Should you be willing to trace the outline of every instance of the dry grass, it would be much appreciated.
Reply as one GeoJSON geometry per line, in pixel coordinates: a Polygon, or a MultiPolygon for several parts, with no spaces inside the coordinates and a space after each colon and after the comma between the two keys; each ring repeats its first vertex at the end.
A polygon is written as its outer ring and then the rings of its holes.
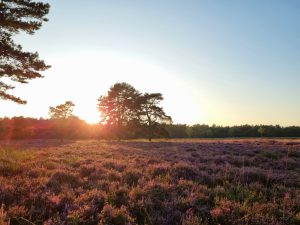
{"type": "Polygon", "coordinates": [[[7,143],[1,143],[0,154],[0,224],[125,224],[155,224],[159,225],[170,224],[183,224],[187,225],[200,224],[300,224],[300,139],[294,139],[201,139],[184,140],[161,140],[150,143],[138,140],[127,142],[81,141],[62,143],[55,141],[27,141],[7,143]]]}

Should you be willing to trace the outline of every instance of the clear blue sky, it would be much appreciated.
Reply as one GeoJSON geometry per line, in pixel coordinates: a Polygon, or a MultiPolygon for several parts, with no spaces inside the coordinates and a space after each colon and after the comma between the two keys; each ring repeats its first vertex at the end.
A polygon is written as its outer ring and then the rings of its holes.
{"type": "Polygon", "coordinates": [[[202,123],[226,125],[243,124],[265,124],[300,125],[300,1],[259,0],[245,1],[241,0],[189,1],[175,0],[169,1],[153,0],[149,1],[99,0],[82,1],[76,0],[50,0],[51,8],[48,21],[34,36],[20,35],[15,39],[29,50],[37,50],[45,61],[52,65],[52,69],[44,73],[46,77],[32,82],[27,85],[17,86],[15,93],[28,99],[28,105],[20,106],[7,102],[0,102],[0,107],[8,109],[0,112],[0,116],[8,116],[21,115],[39,117],[46,117],[50,105],[55,105],[71,99],[76,105],[75,114],[89,121],[96,121],[98,117],[96,106],[98,95],[106,93],[110,85],[118,81],[129,82],[141,91],[159,91],[165,96],[163,105],[167,113],[173,117],[175,123],[202,123]]]}

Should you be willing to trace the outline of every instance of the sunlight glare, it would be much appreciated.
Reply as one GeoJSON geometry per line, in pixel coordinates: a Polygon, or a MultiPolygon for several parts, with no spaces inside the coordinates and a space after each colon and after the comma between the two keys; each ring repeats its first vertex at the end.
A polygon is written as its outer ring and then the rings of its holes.
{"type": "Polygon", "coordinates": [[[164,67],[155,62],[130,54],[115,52],[101,52],[93,53],[83,53],[71,54],[62,58],[54,57],[49,59],[49,63],[53,66],[49,70],[45,72],[45,78],[33,81],[26,86],[19,85],[16,89],[16,95],[19,92],[23,94],[24,98],[31,100],[25,108],[14,104],[11,109],[15,112],[19,111],[22,115],[40,117],[48,117],[48,111],[50,106],[55,106],[69,100],[75,102],[74,115],[90,123],[98,123],[100,120],[100,114],[97,108],[98,99],[101,95],[105,95],[111,86],[117,82],[126,82],[132,85],[141,92],[159,92],[163,94],[164,100],[162,103],[166,113],[170,115],[175,123],[185,123],[189,124],[198,122],[204,120],[204,111],[199,108],[199,102],[196,95],[192,95],[188,85],[172,70],[164,67]],[[53,90],[51,94],[45,93],[42,87],[46,85],[52,87],[53,90]],[[30,85],[32,89],[40,90],[39,96],[34,92],[27,92],[26,90],[30,85]]]}

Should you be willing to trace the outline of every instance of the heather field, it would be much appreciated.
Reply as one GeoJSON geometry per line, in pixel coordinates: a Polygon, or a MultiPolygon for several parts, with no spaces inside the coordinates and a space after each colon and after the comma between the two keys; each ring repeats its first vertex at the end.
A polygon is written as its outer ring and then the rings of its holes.
{"type": "Polygon", "coordinates": [[[145,141],[116,142],[100,141],[45,141],[41,140],[12,142],[0,142],[0,224],[45,224],[49,225],[66,224],[83,224],[98,225],[113,224],[120,225],[131,224],[170,225],[183,224],[187,225],[206,224],[251,224],[255,225],[300,224],[300,139],[250,139],[184,140],[162,140],[149,143],[145,141]]]}

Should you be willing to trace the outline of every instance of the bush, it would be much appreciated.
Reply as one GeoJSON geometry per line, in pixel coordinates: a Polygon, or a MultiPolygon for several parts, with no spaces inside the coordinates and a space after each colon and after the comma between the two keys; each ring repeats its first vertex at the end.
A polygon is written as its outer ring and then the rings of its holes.
{"type": "Polygon", "coordinates": [[[134,221],[134,220],[129,214],[126,207],[125,206],[121,206],[119,209],[114,207],[110,205],[105,205],[103,209],[100,214],[100,223],[99,221],[98,225],[131,225],[135,224],[134,221]]]}

